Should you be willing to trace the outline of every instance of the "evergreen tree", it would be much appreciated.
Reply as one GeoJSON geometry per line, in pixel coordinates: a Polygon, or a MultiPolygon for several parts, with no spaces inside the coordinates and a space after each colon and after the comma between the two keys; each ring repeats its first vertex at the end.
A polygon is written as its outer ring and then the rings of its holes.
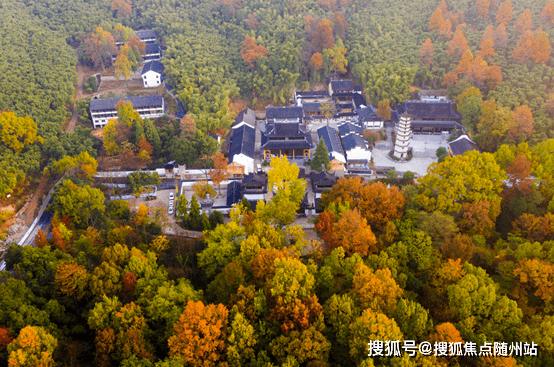
{"type": "Polygon", "coordinates": [[[200,205],[197,200],[196,196],[193,196],[190,205],[190,209],[188,221],[186,228],[191,230],[200,231],[203,229],[202,217],[200,213],[200,205]]]}
{"type": "Polygon", "coordinates": [[[315,171],[321,170],[323,165],[325,166],[325,170],[329,170],[330,168],[329,152],[324,142],[323,138],[320,138],[319,142],[316,149],[314,156],[310,164],[311,169],[315,171]]]}

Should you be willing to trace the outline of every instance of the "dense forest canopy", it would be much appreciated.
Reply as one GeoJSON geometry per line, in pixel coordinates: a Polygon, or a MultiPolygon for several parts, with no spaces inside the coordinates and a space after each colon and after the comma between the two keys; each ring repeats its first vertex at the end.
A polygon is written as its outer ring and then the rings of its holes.
{"type": "MultiPolygon", "coordinates": [[[[3,198],[42,175],[58,182],[48,208],[53,214],[51,237],[39,231],[33,247],[10,246],[4,258],[7,272],[0,272],[0,364],[12,366],[290,366],[554,366],[554,123],[554,75],[550,40],[554,39],[554,5],[553,1],[468,0],[279,0],[146,0],[36,1],[3,0],[0,4],[0,192],[3,198]],[[287,105],[294,91],[325,87],[325,77],[352,78],[373,105],[387,111],[411,96],[411,88],[447,89],[462,117],[463,128],[482,149],[430,164],[427,174],[414,183],[413,176],[369,183],[354,177],[341,179],[322,198],[312,237],[294,222],[307,184],[287,160],[273,159],[268,176],[273,199],[250,210],[248,201],[234,207],[225,223],[222,213],[201,214],[198,198],[180,197],[175,208],[177,222],[185,229],[204,232],[199,242],[160,235],[167,220],[166,207],[149,212],[148,206],[106,199],[113,191],[93,181],[100,159],[118,159],[123,167],[158,167],[170,160],[189,166],[215,166],[222,176],[226,161],[208,132],[224,136],[238,111],[246,106],[287,105]],[[118,120],[111,120],[104,129],[101,148],[87,128],[63,131],[73,107],[83,121],[90,121],[87,99],[74,101],[77,60],[101,69],[110,66],[116,40],[128,42],[125,58],[137,67],[133,30],[154,29],[162,42],[166,80],[188,111],[184,119],[143,119],[126,103],[118,104],[118,120]],[[431,342],[438,355],[385,358],[368,356],[369,341],[431,342]],[[450,355],[452,349],[485,344],[495,345],[506,357],[450,355]],[[538,356],[532,356],[529,343],[538,344],[538,356]]],[[[127,179],[133,195],[138,195],[160,178],[140,171],[127,179]]],[[[208,184],[199,182],[197,192],[217,194],[208,184]]],[[[371,350],[389,352],[392,344],[377,345],[371,350]]]]}

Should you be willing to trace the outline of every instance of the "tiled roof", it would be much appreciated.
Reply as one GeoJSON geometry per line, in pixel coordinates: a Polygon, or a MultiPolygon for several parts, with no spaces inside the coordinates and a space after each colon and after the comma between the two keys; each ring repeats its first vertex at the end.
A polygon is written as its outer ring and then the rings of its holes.
{"type": "Polygon", "coordinates": [[[423,96],[448,96],[448,90],[444,89],[440,89],[442,90],[420,90],[418,93],[423,96]]]}
{"type": "Polygon", "coordinates": [[[255,126],[256,119],[256,115],[255,111],[249,108],[245,108],[247,109],[241,111],[235,119],[232,125],[232,127],[243,122],[244,122],[251,126],[255,126]]]}
{"type": "Polygon", "coordinates": [[[310,175],[312,187],[313,192],[322,192],[326,189],[333,186],[337,182],[337,178],[335,175],[328,173],[324,171],[318,173],[311,171],[310,175]]]}
{"type": "Polygon", "coordinates": [[[456,128],[461,129],[463,128],[463,125],[455,121],[436,121],[418,120],[415,120],[411,121],[411,127],[414,128],[421,128],[425,127],[434,128],[439,128],[452,129],[456,128]]]}
{"type": "Polygon", "coordinates": [[[342,124],[338,126],[338,131],[341,137],[349,134],[352,133],[362,134],[363,130],[360,126],[347,122],[342,124]]]}
{"type": "Polygon", "coordinates": [[[403,104],[397,105],[397,109],[399,114],[406,112],[415,120],[455,120],[460,121],[462,116],[453,111],[452,105],[451,101],[434,101],[430,102],[426,101],[407,101],[403,104]]]}
{"type": "Polygon", "coordinates": [[[262,145],[262,149],[267,150],[276,150],[297,149],[309,149],[314,148],[312,144],[306,140],[270,140],[263,144],[262,145]]]}
{"type": "Polygon", "coordinates": [[[239,181],[231,181],[227,186],[227,199],[226,201],[227,207],[231,207],[234,203],[240,202],[242,198],[241,191],[242,187],[239,181]]]}
{"type": "Polygon", "coordinates": [[[310,112],[320,112],[321,104],[322,103],[316,102],[304,102],[302,105],[303,110],[305,113],[310,112]]]}
{"type": "Polygon", "coordinates": [[[141,40],[145,39],[156,38],[156,32],[152,30],[137,30],[139,31],[135,31],[135,35],[141,39],[141,40]]]}
{"type": "Polygon", "coordinates": [[[152,61],[145,64],[142,70],[141,75],[144,75],[146,72],[151,71],[157,72],[157,73],[161,74],[163,71],[163,65],[161,62],[157,61],[152,61]]]}
{"type": "Polygon", "coordinates": [[[248,175],[243,178],[241,193],[244,195],[246,193],[254,193],[267,192],[267,183],[268,185],[267,175],[265,172],[252,173],[248,175]]]}
{"type": "Polygon", "coordinates": [[[463,135],[461,136],[455,140],[449,143],[450,151],[451,149],[453,156],[461,155],[466,152],[469,151],[473,150],[480,151],[476,143],[471,140],[467,135],[463,135]]]}
{"type": "Polygon", "coordinates": [[[158,108],[162,106],[163,101],[163,97],[160,95],[152,95],[148,96],[123,97],[119,98],[99,99],[92,99],[90,103],[90,111],[92,112],[102,110],[115,110],[115,107],[120,100],[122,100],[125,102],[131,102],[134,109],[152,107],[158,108]]]}
{"type": "Polygon", "coordinates": [[[299,123],[276,123],[269,127],[271,128],[266,132],[261,134],[269,138],[303,137],[311,135],[303,130],[299,123]]]}
{"type": "Polygon", "coordinates": [[[328,126],[324,126],[317,130],[318,138],[323,138],[325,144],[327,148],[329,153],[336,152],[344,155],[344,152],[340,142],[339,137],[335,129],[328,126]]]}
{"type": "Polygon", "coordinates": [[[323,91],[304,91],[296,92],[296,96],[298,97],[305,98],[318,98],[329,97],[329,91],[327,90],[323,91]]]}
{"type": "Polygon", "coordinates": [[[234,156],[238,154],[243,154],[251,158],[254,158],[255,133],[255,129],[249,125],[244,124],[238,128],[232,130],[232,138],[229,150],[229,162],[232,162],[234,156]]]}
{"type": "Polygon", "coordinates": [[[306,133],[299,123],[274,123],[267,132],[262,132],[261,145],[262,149],[266,150],[291,149],[309,149],[313,148],[311,134],[307,132],[306,133]]]}
{"type": "Polygon", "coordinates": [[[145,45],[145,55],[147,55],[156,54],[161,52],[160,45],[157,43],[151,43],[145,45]]]}
{"type": "Polygon", "coordinates": [[[266,119],[287,119],[302,118],[303,114],[302,107],[294,106],[290,106],[286,107],[266,107],[266,119]]]}
{"type": "Polygon", "coordinates": [[[367,149],[367,142],[364,138],[357,134],[353,133],[350,134],[345,136],[341,138],[344,149],[347,152],[357,147],[360,147],[364,149],[367,149]]]}
{"type": "Polygon", "coordinates": [[[372,121],[377,120],[381,120],[382,119],[377,116],[376,112],[377,110],[371,105],[364,108],[357,110],[359,118],[363,120],[370,120],[372,121]]]}
{"type": "Polygon", "coordinates": [[[331,87],[333,91],[337,91],[352,90],[354,89],[354,86],[352,80],[331,80],[331,87]]]}

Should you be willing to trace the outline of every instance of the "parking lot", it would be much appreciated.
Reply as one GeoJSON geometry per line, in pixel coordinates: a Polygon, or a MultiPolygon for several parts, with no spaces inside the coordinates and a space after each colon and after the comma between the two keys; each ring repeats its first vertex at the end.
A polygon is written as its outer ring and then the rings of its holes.
{"type": "Polygon", "coordinates": [[[149,217],[151,218],[155,217],[157,209],[161,214],[159,220],[162,226],[164,234],[175,235],[184,234],[184,230],[179,226],[177,225],[175,215],[175,202],[174,205],[173,214],[169,214],[168,210],[170,193],[177,197],[176,193],[174,189],[157,190],[157,197],[153,200],[147,200],[143,198],[130,200],[130,209],[136,212],[141,204],[146,205],[149,209],[149,217]]]}

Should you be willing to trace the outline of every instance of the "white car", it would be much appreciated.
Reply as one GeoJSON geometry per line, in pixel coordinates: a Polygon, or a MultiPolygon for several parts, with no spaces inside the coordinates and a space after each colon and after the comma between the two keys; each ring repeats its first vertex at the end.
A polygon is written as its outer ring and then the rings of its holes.
{"type": "Polygon", "coordinates": [[[174,193],[170,193],[169,196],[169,200],[172,201],[174,200],[174,193]]]}
{"type": "Polygon", "coordinates": [[[174,210],[173,207],[174,206],[170,206],[168,209],[168,213],[171,215],[172,215],[174,210]]]}

